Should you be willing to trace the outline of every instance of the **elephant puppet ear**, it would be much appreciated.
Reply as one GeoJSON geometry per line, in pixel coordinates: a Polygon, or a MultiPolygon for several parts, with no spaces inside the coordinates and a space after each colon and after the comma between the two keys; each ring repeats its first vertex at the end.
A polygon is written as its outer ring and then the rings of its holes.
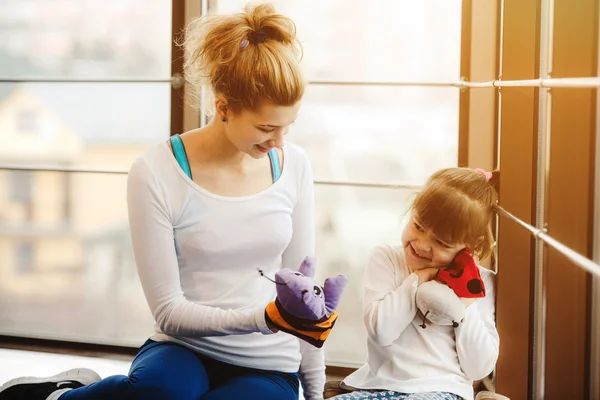
{"type": "Polygon", "coordinates": [[[315,274],[316,261],[315,257],[306,257],[303,261],[298,271],[304,275],[305,276],[312,278],[314,278],[315,274]]]}
{"type": "Polygon", "coordinates": [[[324,285],[325,307],[326,307],[327,315],[330,316],[337,308],[343,292],[348,282],[348,278],[344,275],[337,275],[339,276],[327,278],[324,285]]]}

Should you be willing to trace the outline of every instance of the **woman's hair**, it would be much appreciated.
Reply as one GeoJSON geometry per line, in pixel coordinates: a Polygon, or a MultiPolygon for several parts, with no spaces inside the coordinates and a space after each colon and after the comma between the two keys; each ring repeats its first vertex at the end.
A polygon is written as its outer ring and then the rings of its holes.
{"type": "Polygon", "coordinates": [[[498,182],[498,172],[492,172],[487,178],[483,172],[466,168],[448,168],[436,172],[428,180],[422,191],[418,193],[413,204],[412,208],[419,221],[424,227],[433,231],[438,238],[448,243],[458,243],[465,244],[473,254],[483,260],[492,254],[494,246],[494,240],[491,229],[491,224],[493,209],[498,197],[495,187],[498,182]]]}
{"type": "Polygon", "coordinates": [[[246,5],[244,12],[230,15],[208,15],[197,19],[189,24],[185,31],[185,38],[181,44],[185,55],[184,62],[185,78],[193,87],[196,101],[203,87],[209,94],[225,99],[232,112],[245,109],[252,110],[265,103],[275,105],[290,106],[296,104],[303,96],[306,83],[301,70],[302,47],[296,37],[296,27],[292,20],[276,12],[271,4],[246,5]]]}

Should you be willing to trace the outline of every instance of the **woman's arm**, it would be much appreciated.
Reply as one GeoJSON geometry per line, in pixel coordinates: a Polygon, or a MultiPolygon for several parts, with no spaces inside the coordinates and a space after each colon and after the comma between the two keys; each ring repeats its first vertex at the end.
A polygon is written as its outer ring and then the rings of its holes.
{"type": "MultiPolygon", "coordinates": [[[[305,153],[301,152],[302,159],[299,161],[303,167],[299,182],[299,196],[292,215],[293,231],[291,240],[283,255],[283,267],[297,271],[305,257],[315,255],[315,224],[314,201],[314,189],[313,178],[309,160],[305,153]]],[[[299,339],[300,345],[300,350],[302,358],[300,369],[300,376],[306,400],[317,400],[322,399],[325,382],[325,371],[324,352],[322,348],[317,348],[299,339]]]]}
{"type": "Polygon", "coordinates": [[[227,310],[200,305],[186,299],[181,288],[178,264],[174,240],[173,226],[167,205],[158,181],[144,159],[140,158],[132,164],[127,183],[127,201],[132,244],[138,272],[145,296],[155,320],[163,333],[175,336],[215,336],[241,334],[256,332],[271,333],[265,322],[263,307],[252,310],[227,310]]]}

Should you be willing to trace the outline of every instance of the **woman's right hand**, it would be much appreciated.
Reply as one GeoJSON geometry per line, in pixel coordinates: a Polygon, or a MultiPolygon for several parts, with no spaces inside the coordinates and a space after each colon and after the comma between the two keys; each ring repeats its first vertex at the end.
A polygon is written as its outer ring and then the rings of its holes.
{"type": "Polygon", "coordinates": [[[270,319],[271,318],[266,318],[266,323],[268,328],[274,333],[280,332],[278,326],[273,323],[270,319]]]}
{"type": "Polygon", "coordinates": [[[418,277],[418,285],[429,281],[434,279],[438,273],[439,269],[435,268],[425,268],[418,270],[414,271],[414,272],[418,277]]]}
{"type": "Polygon", "coordinates": [[[325,341],[329,335],[339,315],[335,311],[325,320],[311,320],[295,317],[290,312],[283,309],[279,309],[274,300],[266,306],[265,312],[265,319],[267,323],[267,327],[273,332],[282,331],[297,337],[309,343],[318,348],[322,347],[325,341]]]}

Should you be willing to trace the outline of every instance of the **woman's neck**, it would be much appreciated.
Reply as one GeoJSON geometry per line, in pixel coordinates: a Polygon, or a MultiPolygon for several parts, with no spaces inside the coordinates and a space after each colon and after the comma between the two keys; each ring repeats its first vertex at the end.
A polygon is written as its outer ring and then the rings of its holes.
{"type": "Polygon", "coordinates": [[[243,165],[247,160],[248,156],[235,147],[227,137],[221,123],[214,118],[205,127],[186,133],[189,137],[188,146],[186,150],[188,158],[199,160],[205,163],[217,165],[234,167],[243,165]]]}

